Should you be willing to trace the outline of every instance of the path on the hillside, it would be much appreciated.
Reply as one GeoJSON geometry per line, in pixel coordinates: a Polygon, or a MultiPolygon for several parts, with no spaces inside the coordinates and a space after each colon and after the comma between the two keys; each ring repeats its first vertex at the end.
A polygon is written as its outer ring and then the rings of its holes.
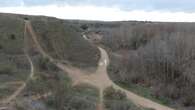
{"type": "Polygon", "coordinates": [[[99,65],[95,73],[90,73],[84,70],[79,69],[71,66],[67,66],[61,63],[56,61],[49,55],[45,52],[39,43],[39,42],[37,39],[38,36],[37,36],[32,27],[30,22],[28,21],[25,22],[26,27],[32,38],[39,51],[43,56],[48,58],[48,59],[59,67],[59,68],[68,73],[69,77],[72,79],[73,83],[73,85],[77,85],[82,83],[86,83],[92,85],[96,87],[100,90],[100,108],[99,106],[98,110],[103,110],[103,108],[101,104],[103,104],[103,96],[102,91],[106,88],[110,86],[111,86],[124,92],[127,94],[127,98],[129,99],[137,105],[143,107],[148,108],[152,108],[156,110],[175,110],[173,109],[168,107],[157,103],[143,97],[139,96],[134,93],[120,87],[113,82],[109,77],[107,71],[107,67],[109,64],[109,58],[107,52],[103,49],[99,47],[98,47],[101,53],[101,57],[99,61],[99,65]]]}
{"type": "Polygon", "coordinates": [[[0,107],[0,110],[3,110],[7,108],[6,105],[8,104],[9,104],[14,100],[15,100],[17,96],[21,94],[21,93],[25,88],[27,84],[30,80],[31,79],[33,78],[34,74],[34,68],[31,58],[30,59],[29,55],[26,54],[26,56],[29,62],[31,67],[30,74],[26,80],[25,82],[20,82],[21,84],[21,86],[11,95],[7,98],[2,100],[1,102],[0,100],[0,104],[3,105],[5,105],[4,107],[0,107]]]}
{"type": "Polygon", "coordinates": [[[33,78],[34,73],[34,69],[32,61],[28,55],[26,55],[28,59],[28,60],[30,63],[31,68],[31,72],[29,76],[26,81],[21,85],[23,86],[21,86],[17,89],[18,90],[13,93],[15,94],[13,94],[5,100],[5,103],[8,103],[15,99],[24,89],[26,86],[27,82],[29,82],[29,80],[33,78]]]}
{"type": "Polygon", "coordinates": [[[11,86],[15,85],[14,86],[20,85],[24,83],[24,81],[12,81],[14,82],[10,82],[2,83],[4,84],[0,85],[0,89],[2,89],[6,88],[11,85],[11,86]]]}
{"type": "MultiPolygon", "coordinates": [[[[0,110],[4,110],[7,109],[7,104],[9,104],[14,100],[18,97],[17,96],[21,94],[21,93],[25,88],[28,82],[32,79],[33,79],[34,75],[34,66],[32,61],[30,57],[27,52],[28,51],[24,49],[24,53],[29,62],[30,66],[31,70],[30,68],[30,73],[28,77],[24,82],[22,81],[18,81],[7,83],[6,84],[6,85],[11,84],[15,84],[13,83],[17,84],[21,84],[21,86],[11,95],[5,99],[1,100],[0,103],[2,105],[6,105],[4,107],[0,107],[0,110]]],[[[26,30],[25,30],[24,35],[26,34],[26,30]]],[[[24,28],[26,29],[26,27],[24,28]]]]}

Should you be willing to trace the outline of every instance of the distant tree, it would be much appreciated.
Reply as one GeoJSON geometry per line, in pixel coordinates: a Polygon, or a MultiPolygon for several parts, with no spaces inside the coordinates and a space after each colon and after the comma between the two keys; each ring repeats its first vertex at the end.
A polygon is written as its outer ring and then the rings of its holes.
{"type": "Polygon", "coordinates": [[[24,20],[29,20],[29,18],[25,17],[24,16],[24,20]]]}
{"type": "Polygon", "coordinates": [[[16,38],[15,34],[11,34],[10,37],[11,40],[15,40],[16,38]]]}
{"type": "Polygon", "coordinates": [[[110,99],[121,100],[125,100],[126,98],[126,94],[119,90],[116,90],[112,87],[108,87],[104,92],[104,96],[106,99],[110,99]]]}
{"type": "Polygon", "coordinates": [[[84,30],[87,30],[88,28],[89,27],[85,24],[80,27],[84,30]]]}

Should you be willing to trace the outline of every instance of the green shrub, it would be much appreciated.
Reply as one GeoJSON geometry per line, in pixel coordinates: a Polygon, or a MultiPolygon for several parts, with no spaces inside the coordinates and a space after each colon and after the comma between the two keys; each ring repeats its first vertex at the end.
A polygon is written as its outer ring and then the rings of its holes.
{"type": "Polygon", "coordinates": [[[87,30],[88,28],[88,26],[84,24],[85,25],[83,25],[80,27],[84,30],[87,30]]]}
{"type": "Polygon", "coordinates": [[[119,100],[126,100],[126,94],[123,92],[119,90],[116,90],[112,87],[108,87],[104,92],[104,98],[108,99],[119,100]]]}
{"type": "Polygon", "coordinates": [[[109,110],[154,110],[152,109],[142,108],[138,107],[130,101],[127,98],[126,94],[123,92],[119,90],[117,90],[112,87],[108,87],[104,92],[104,104],[106,109],[109,110]]]}
{"type": "Polygon", "coordinates": [[[46,58],[40,57],[38,63],[40,69],[45,70],[58,70],[58,68],[54,65],[56,64],[50,63],[50,62],[48,58],[46,58]]]}
{"type": "Polygon", "coordinates": [[[12,65],[8,65],[4,64],[6,65],[0,65],[0,76],[1,74],[12,75],[13,74],[14,70],[11,66],[12,65]]]}
{"type": "Polygon", "coordinates": [[[10,37],[11,40],[15,40],[16,38],[15,34],[11,34],[10,37]]]}

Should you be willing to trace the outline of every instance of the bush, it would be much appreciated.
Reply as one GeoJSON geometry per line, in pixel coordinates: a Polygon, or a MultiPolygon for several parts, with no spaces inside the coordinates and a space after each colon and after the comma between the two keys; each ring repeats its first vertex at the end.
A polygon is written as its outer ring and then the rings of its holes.
{"type": "Polygon", "coordinates": [[[15,40],[16,38],[15,34],[11,34],[10,37],[11,40],[15,40]]]}
{"type": "Polygon", "coordinates": [[[104,98],[108,99],[119,100],[126,100],[126,94],[123,92],[119,90],[116,90],[112,87],[108,87],[104,92],[104,98]]]}
{"type": "Polygon", "coordinates": [[[51,63],[50,62],[48,58],[46,58],[40,57],[38,63],[40,69],[45,70],[54,70],[54,71],[58,70],[58,69],[55,64],[51,63]]]}
{"type": "Polygon", "coordinates": [[[135,109],[131,109],[131,107],[128,101],[126,101],[120,100],[122,101],[116,100],[106,100],[105,103],[105,107],[109,110],[137,110],[135,109]]]}
{"type": "Polygon", "coordinates": [[[59,84],[57,88],[56,86],[55,94],[49,98],[47,100],[47,105],[49,105],[49,106],[58,110],[95,110],[96,105],[96,101],[92,100],[95,98],[89,95],[91,94],[87,94],[87,92],[84,93],[82,90],[82,92],[80,91],[76,91],[75,89],[64,87],[63,84],[60,84],[60,86],[59,84]]]}
{"type": "Polygon", "coordinates": [[[121,90],[116,90],[112,87],[108,87],[104,92],[104,102],[106,109],[111,110],[144,110],[146,109],[142,109],[133,104],[131,101],[127,100],[126,94],[120,91],[121,90]]]}
{"type": "Polygon", "coordinates": [[[182,101],[182,102],[185,107],[187,107],[191,106],[195,104],[193,100],[194,100],[193,97],[189,96],[185,96],[182,101]]]}
{"type": "Polygon", "coordinates": [[[25,17],[24,16],[24,20],[29,20],[29,18],[25,17]]]}
{"type": "Polygon", "coordinates": [[[69,107],[69,109],[74,110],[94,110],[95,108],[95,104],[91,101],[84,97],[77,96],[73,96],[68,102],[67,107],[69,107]]]}
{"type": "Polygon", "coordinates": [[[6,65],[0,65],[0,75],[3,74],[8,75],[12,75],[14,71],[14,69],[10,66],[12,65],[8,65],[4,64],[6,65]]]}
{"type": "Polygon", "coordinates": [[[88,26],[87,25],[83,25],[80,27],[84,30],[87,30],[88,28],[88,26]]]}

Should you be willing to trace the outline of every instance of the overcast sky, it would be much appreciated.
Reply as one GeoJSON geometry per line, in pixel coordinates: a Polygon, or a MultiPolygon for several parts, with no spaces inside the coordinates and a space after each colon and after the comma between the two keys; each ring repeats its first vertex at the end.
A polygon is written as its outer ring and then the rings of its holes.
{"type": "Polygon", "coordinates": [[[65,19],[74,19],[95,20],[114,21],[123,20],[127,20],[156,21],[160,21],[183,22],[195,22],[195,0],[0,0],[0,12],[15,13],[27,14],[38,15],[43,15],[52,16],[65,19]]]}

